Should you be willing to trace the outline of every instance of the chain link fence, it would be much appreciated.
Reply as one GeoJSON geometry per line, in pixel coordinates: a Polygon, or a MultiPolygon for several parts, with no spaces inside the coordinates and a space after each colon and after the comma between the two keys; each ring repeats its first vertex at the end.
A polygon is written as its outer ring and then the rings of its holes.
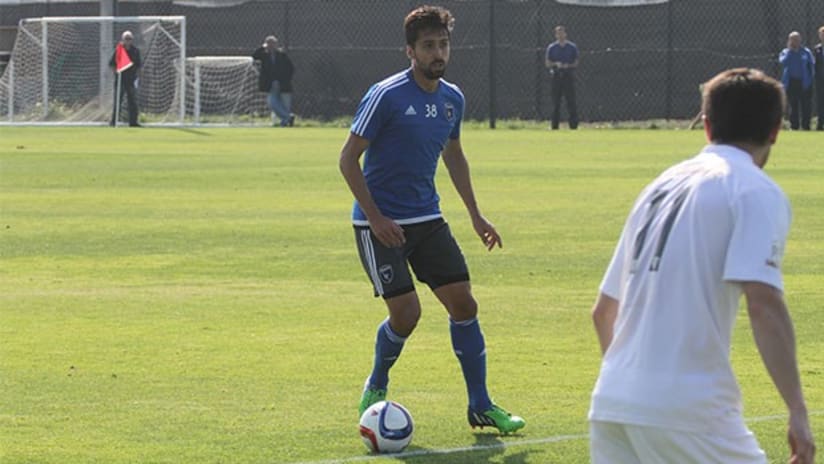
{"type": "MultiPolygon", "coordinates": [[[[467,98],[467,118],[480,120],[502,118],[546,120],[550,113],[550,82],[544,63],[544,49],[553,39],[553,27],[562,23],[582,53],[577,74],[578,105],[581,121],[611,121],[692,118],[699,109],[698,85],[722,69],[743,66],[759,68],[778,78],[780,69],[776,59],[790,31],[800,31],[809,47],[817,41],[816,29],[824,24],[824,0],[675,0],[653,5],[622,7],[595,7],[566,4],[551,0],[444,0],[436,3],[450,9],[457,19],[452,38],[452,56],[446,78],[460,85],[467,98]]],[[[231,1],[229,6],[197,7],[195,2],[118,0],[117,14],[123,16],[158,15],[183,15],[187,17],[187,56],[248,55],[269,34],[277,34],[296,66],[293,110],[302,117],[325,119],[352,116],[363,93],[374,82],[407,66],[402,25],[406,12],[423,2],[403,0],[307,0],[231,1]]],[[[99,2],[14,4],[0,7],[0,26],[14,25],[21,17],[99,15],[99,2]]],[[[262,109],[266,107],[262,93],[258,98],[262,109]]]]}

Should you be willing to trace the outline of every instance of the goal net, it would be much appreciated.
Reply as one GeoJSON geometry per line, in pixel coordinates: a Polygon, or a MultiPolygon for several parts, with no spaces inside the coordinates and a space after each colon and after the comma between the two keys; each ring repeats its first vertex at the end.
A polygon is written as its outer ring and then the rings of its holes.
{"type": "MultiPolygon", "coordinates": [[[[141,16],[137,17],[49,17],[24,19],[20,21],[11,59],[0,80],[0,123],[93,124],[108,123],[112,116],[115,99],[116,78],[109,62],[122,33],[127,30],[133,33],[135,46],[139,49],[143,63],[139,76],[137,96],[141,119],[149,123],[181,124],[184,119],[187,86],[181,68],[186,62],[186,39],[185,16],[141,16]]],[[[121,120],[127,116],[126,99],[121,97],[121,120]]]]}
{"type": "MultiPolygon", "coordinates": [[[[186,111],[185,122],[189,124],[238,125],[248,124],[271,123],[264,93],[258,92],[257,85],[259,71],[250,56],[200,56],[186,58],[186,88],[183,94],[186,111]]],[[[176,96],[175,107],[179,102],[180,96],[176,96]]]]}

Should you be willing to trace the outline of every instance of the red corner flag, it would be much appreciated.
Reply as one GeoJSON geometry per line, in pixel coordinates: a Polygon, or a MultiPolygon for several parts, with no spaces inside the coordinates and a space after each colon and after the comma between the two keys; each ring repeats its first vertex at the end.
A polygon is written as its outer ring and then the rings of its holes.
{"type": "Polygon", "coordinates": [[[115,55],[115,68],[117,73],[120,73],[125,70],[131,67],[133,63],[126,50],[122,43],[118,43],[116,48],[115,55]]]}

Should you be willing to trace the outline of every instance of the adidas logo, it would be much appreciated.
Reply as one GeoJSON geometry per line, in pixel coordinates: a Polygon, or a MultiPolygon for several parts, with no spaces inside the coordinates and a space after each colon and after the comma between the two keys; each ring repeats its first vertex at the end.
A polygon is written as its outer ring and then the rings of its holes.
{"type": "Polygon", "coordinates": [[[405,112],[405,115],[409,116],[416,115],[418,114],[412,105],[410,105],[405,112]]]}

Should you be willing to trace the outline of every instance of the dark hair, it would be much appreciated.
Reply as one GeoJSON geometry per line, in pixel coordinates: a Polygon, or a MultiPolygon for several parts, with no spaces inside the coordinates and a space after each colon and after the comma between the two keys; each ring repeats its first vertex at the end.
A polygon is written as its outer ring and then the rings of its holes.
{"type": "Polygon", "coordinates": [[[758,70],[745,68],[737,68],[725,71],[717,75],[703,85],[702,112],[710,124],[711,138],[714,143],[724,143],[747,142],[762,145],[766,144],[772,131],[780,124],[785,110],[786,100],[782,84],[758,70]]]}
{"type": "Polygon", "coordinates": [[[407,45],[414,46],[421,31],[428,30],[445,30],[450,34],[454,23],[454,18],[450,12],[443,7],[424,5],[413,10],[405,17],[404,24],[405,36],[407,45]]]}

